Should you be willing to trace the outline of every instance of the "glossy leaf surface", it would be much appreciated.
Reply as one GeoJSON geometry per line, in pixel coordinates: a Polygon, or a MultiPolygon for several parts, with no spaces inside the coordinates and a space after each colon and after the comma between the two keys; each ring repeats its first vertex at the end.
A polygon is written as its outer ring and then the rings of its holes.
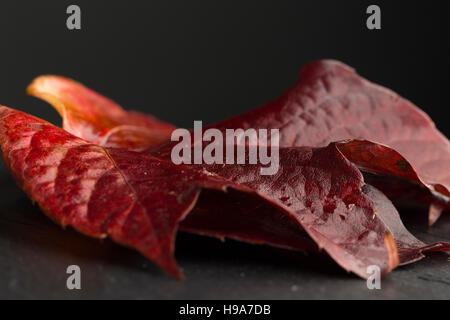
{"type": "Polygon", "coordinates": [[[367,278],[366,266],[377,264],[385,274],[397,266],[420,259],[423,251],[449,250],[448,244],[442,243],[427,246],[409,234],[402,224],[394,207],[380,192],[366,184],[359,170],[343,156],[335,144],[322,148],[284,148],[280,150],[280,173],[273,176],[259,176],[260,165],[208,166],[175,166],[170,162],[141,153],[123,149],[101,147],[74,136],[44,121],[3,106],[0,110],[0,142],[5,162],[21,188],[55,221],[64,226],[69,225],[86,234],[97,237],[110,237],[116,242],[136,249],[173,275],[181,276],[173,256],[175,234],[181,221],[181,228],[193,232],[221,237],[228,237],[253,243],[262,243],[295,249],[323,248],[341,267],[367,278]],[[215,192],[218,201],[207,198],[197,204],[199,192],[215,192]],[[222,207],[215,207],[223,200],[234,213],[227,216],[222,207]],[[225,192],[228,188],[234,189],[233,195],[225,192]]]}

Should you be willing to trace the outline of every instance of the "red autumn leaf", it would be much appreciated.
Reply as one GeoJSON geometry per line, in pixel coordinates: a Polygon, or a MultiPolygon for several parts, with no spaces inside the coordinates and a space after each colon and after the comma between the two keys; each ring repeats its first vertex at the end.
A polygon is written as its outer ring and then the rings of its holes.
{"type": "MultiPolygon", "coordinates": [[[[320,248],[324,248],[330,256],[346,270],[350,270],[363,277],[367,276],[366,269],[368,265],[375,264],[380,266],[383,259],[376,252],[383,247],[383,242],[390,254],[384,256],[384,272],[389,271],[392,266],[397,264],[404,265],[424,258],[422,252],[433,251],[450,251],[450,243],[438,243],[427,245],[417,239],[406,230],[395,207],[380,191],[365,183],[362,174],[351,162],[347,160],[340,150],[347,143],[333,143],[326,147],[320,148],[298,147],[280,149],[280,172],[272,176],[259,175],[260,166],[247,165],[239,169],[232,165],[207,165],[208,171],[216,173],[235,183],[249,187],[285,211],[288,215],[293,214],[302,227],[320,248]],[[395,256],[392,251],[398,251],[398,262],[395,256]]],[[[232,233],[235,226],[233,221],[227,225],[228,213],[233,210],[232,205],[227,206],[219,205],[220,210],[225,210],[220,221],[214,214],[212,224],[217,227],[209,235],[214,236],[221,228],[228,227],[227,231],[232,233]]],[[[191,216],[188,216],[182,226],[196,217],[198,229],[188,230],[208,234],[203,228],[209,227],[207,210],[201,210],[203,214],[201,219],[197,219],[196,208],[191,216]]],[[[271,227],[276,228],[277,224],[269,221],[271,227]]],[[[257,214],[253,221],[257,221],[257,214]]],[[[214,206],[210,203],[209,209],[214,206]]]]}
{"type": "MultiPolygon", "coordinates": [[[[288,90],[278,99],[244,114],[232,118],[211,126],[222,130],[239,128],[270,129],[280,129],[280,147],[302,146],[323,147],[331,142],[352,139],[363,139],[386,145],[393,149],[386,154],[399,153],[411,165],[409,170],[414,173],[408,176],[403,173],[401,166],[385,161],[374,168],[370,156],[364,158],[358,151],[353,158],[351,153],[346,153],[347,158],[353,161],[364,170],[379,172],[379,168],[386,174],[419,183],[441,197],[421,196],[430,203],[430,224],[437,220],[442,208],[450,206],[449,201],[450,176],[447,171],[450,164],[450,143],[436,128],[428,116],[410,102],[387,89],[371,83],[357,75],[351,68],[337,61],[324,60],[310,63],[301,70],[297,84],[288,90]],[[380,168],[387,165],[391,167],[380,168]]],[[[100,103],[85,103],[90,100],[86,92],[100,100],[106,99],[77,84],[75,85],[63,78],[41,77],[43,83],[52,83],[48,85],[35,85],[40,82],[35,80],[31,86],[39,89],[29,90],[31,94],[42,97],[58,109],[58,105],[67,104],[78,114],[86,113],[87,106],[96,116],[78,121],[76,117],[70,118],[62,113],[65,129],[76,135],[105,146],[129,145],[127,132],[118,135],[121,142],[95,139],[79,133],[89,127],[88,131],[105,131],[104,125],[99,118],[110,124],[115,117],[114,113],[102,108],[100,103]],[[61,86],[67,90],[58,90],[61,86]]],[[[149,151],[155,151],[155,141],[151,139],[147,141],[143,135],[137,143],[133,135],[130,142],[138,149],[150,147],[149,151]]],[[[156,154],[169,154],[172,144],[168,143],[165,147],[156,149],[156,154]]],[[[146,129],[152,128],[143,122],[135,122],[135,126],[146,129]]],[[[118,133],[123,129],[118,127],[113,130],[118,133]]],[[[372,151],[383,146],[370,147],[372,151]]],[[[369,155],[371,151],[365,151],[365,156],[369,155]]]]}
{"type": "Polygon", "coordinates": [[[181,276],[173,257],[175,235],[178,225],[195,205],[200,191],[216,192],[215,197],[205,197],[181,225],[183,229],[205,234],[298,249],[303,249],[312,246],[311,238],[344,268],[366,278],[367,265],[378,264],[384,275],[399,264],[412,262],[422,257],[422,251],[449,250],[450,244],[440,243],[427,246],[409,234],[403,226],[395,209],[386,197],[365,183],[358,169],[343,156],[335,144],[322,148],[286,148],[280,150],[280,165],[284,169],[274,176],[259,176],[260,165],[212,167],[206,169],[198,166],[176,166],[169,162],[138,152],[122,149],[101,147],[76,137],[44,121],[5,107],[0,107],[0,144],[5,162],[19,185],[43,210],[49,217],[64,226],[69,225],[86,234],[97,237],[109,236],[116,242],[136,249],[170,273],[181,276]],[[210,210],[222,201],[239,212],[228,217],[222,210],[210,210]],[[230,195],[222,192],[230,187],[238,191],[230,195]]]}
{"type": "Polygon", "coordinates": [[[380,189],[392,199],[407,201],[415,203],[421,202],[430,204],[429,211],[429,226],[433,225],[439,217],[443,209],[449,205],[448,190],[440,184],[430,185],[424,182],[409,162],[401,155],[394,150],[386,146],[366,141],[354,140],[343,143],[339,143],[338,147],[348,160],[354,163],[362,170],[371,174],[366,174],[366,180],[380,189]],[[389,179],[389,176],[399,178],[401,179],[389,179]],[[407,184],[406,181],[415,183],[416,185],[407,184]]]}
{"type": "MultiPolygon", "coordinates": [[[[410,163],[415,173],[410,176],[413,182],[421,181],[432,191],[439,193],[445,199],[437,200],[438,207],[443,200],[450,208],[450,176],[448,172],[450,165],[450,141],[438,131],[430,118],[421,110],[410,102],[402,98],[390,90],[363,79],[350,67],[337,61],[324,60],[310,63],[300,70],[298,82],[278,99],[244,114],[219,123],[212,126],[223,130],[227,128],[280,128],[280,146],[308,146],[321,147],[327,145],[331,142],[352,139],[363,139],[386,145],[398,152],[410,163]]],[[[384,173],[397,177],[409,179],[402,171],[401,165],[383,169],[384,173]]],[[[370,157],[364,158],[357,152],[359,158],[356,163],[364,169],[373,169],[370,157]]],[[[430,222],[437,220],[436,206],[432,206],[430,213],[430,222]]],[[[378,169],[384,164],[378,163],[378,169]]]]}
{"type": "MultiPolygon", "coordinates": [[[[180,274],[173,258],[173,240],[178,223],[194,204],[198,194],[198,187],[191,182],[197,180],[196,171],[189,172],[185,169],[144,154],[120,149],[107,149],[78,138],[44,121],[5,107],[0,107],[0,142],[5,163],[19,185],[42,209],[50,218],[63,226],[70,226],[87,235],[101,238],[109,236],[116,242],[136,249],[170,273],[179,276],[180,274]]],[[[214,180],[210,179],[210,187],[215,187],[214,180]]]]}
{"type": "Polygon", "coordinates": [[[115,147],[125,147],[131,149],[141,149],[169,139],[174,127],[153,117],[136,112],[126,112],[121,107],[111,100],[89,89],[77,82],[63,77],[50,75],[37,77],[27,88],[27,93],[40,98],[52,104],[63,118],[63,128],[76,136],[100,145],[115,147]]]}

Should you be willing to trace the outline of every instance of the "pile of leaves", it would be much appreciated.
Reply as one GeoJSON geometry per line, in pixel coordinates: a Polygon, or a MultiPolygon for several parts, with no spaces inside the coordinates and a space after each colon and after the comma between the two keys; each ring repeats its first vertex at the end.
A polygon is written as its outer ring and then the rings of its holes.
{"type": "Polygon", "coordinates": [[[396,267],[422,259],[425,252],[450,250],[450,243],[425,244],[408,232],[391,200],[422,203],[429,206],[429,220],[432,225],[442,212],[450,209],[450,143],[436,128],[428,116],[410,102],[387,89],[369,82],[356,74],[354,70],[340,62],[326,60],[309,63],[301,71],[297,83],[276,100],[246,113],[210,126],[219,130],[259,128],[280,130],[279,169],[275,175],[261,175],[259,164],[195,165],[175,165],[169,157],[174,143],[169,140],[175,127],[148,115],[126,111],[112,101],[74,81],[59,76],[42,76],[33,81],[26,91],[52,104],[63,117],[63,129],[42,120],[16,110],[0,106],[0,143],[5,164],[18,184],[51,219],[63,226],[71,226],[83,234],[99,238],[110,237],[113,241],[137,250],[173,276],[182,277],[174,257],[175,239],[178,230],[204,235],[297,250],[324,251],[343,268],[365,278],[368,265],[378,265],[384,275],[396,267]]]}

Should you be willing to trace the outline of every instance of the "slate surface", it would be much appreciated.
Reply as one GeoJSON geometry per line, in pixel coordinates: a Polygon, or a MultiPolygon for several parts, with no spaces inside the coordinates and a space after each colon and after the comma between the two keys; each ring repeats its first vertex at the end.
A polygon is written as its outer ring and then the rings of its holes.
{"type": "MultiPolygon", "coordinates": [[[[63,230],[42,214],[15,185],[3,167],[0,172],[0,299],[80,299],[297,299],[340,299],[344,298],[359,299],[450,299],[450,254],[434,254],[415,264],[399,268],[382,280],[382,290],[368,290],[365,281],[343,271],[333,262],[328,259],[260,246],[253,246],[230,241],[223,243],[218,240],[180,233],[177,242],[177,258],[185,273],[186,280],[178,281],[166,275],[137,253],[117,245],[108,240],[101,241],[84,237],[71,229],[63,230]],[[81,290],[67,290],[66,285],[68,265],[80,265],[82,284],[81,290]]],[[[407,218],[407,228],[424,241],[450,240],[450,215],[445,215],[433,228],[427,228],[425,219],[418,214],[411,211],[416,227],[411,226],[412,220],[407,218]]]]}

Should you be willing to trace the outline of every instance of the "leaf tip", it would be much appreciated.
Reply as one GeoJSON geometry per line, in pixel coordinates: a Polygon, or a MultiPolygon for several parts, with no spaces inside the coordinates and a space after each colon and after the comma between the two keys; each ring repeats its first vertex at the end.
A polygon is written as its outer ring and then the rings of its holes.
{"type": "Polygon", "coordinates": [[[26,88],[26,93],[31,96],[41,99],[47,102],[53,106],[62,117],[64,117],[65,106],[62,102],[58,97],[58,93],[60,89],[60,85],[57,83],[61,82],[60,79],[65,79],[60,77],[52,75],[44,75],[36,77],[26,88]]]}
{"type": "Polygon", "coordinates": [[[430,227],[434,225],[434,224],[439,218],[444,208],[439,202],[434,202],[430,204],[428,216],[428,223],[430,227]]]}
{"type": "Polygon", "coordinates": [[[396,243],[391,233],[387,231],[385,234],[384,239],[385,244],[388,254],[388,266],[387,273],[389,272],[399,265],[400,262],[396,243]]]}

